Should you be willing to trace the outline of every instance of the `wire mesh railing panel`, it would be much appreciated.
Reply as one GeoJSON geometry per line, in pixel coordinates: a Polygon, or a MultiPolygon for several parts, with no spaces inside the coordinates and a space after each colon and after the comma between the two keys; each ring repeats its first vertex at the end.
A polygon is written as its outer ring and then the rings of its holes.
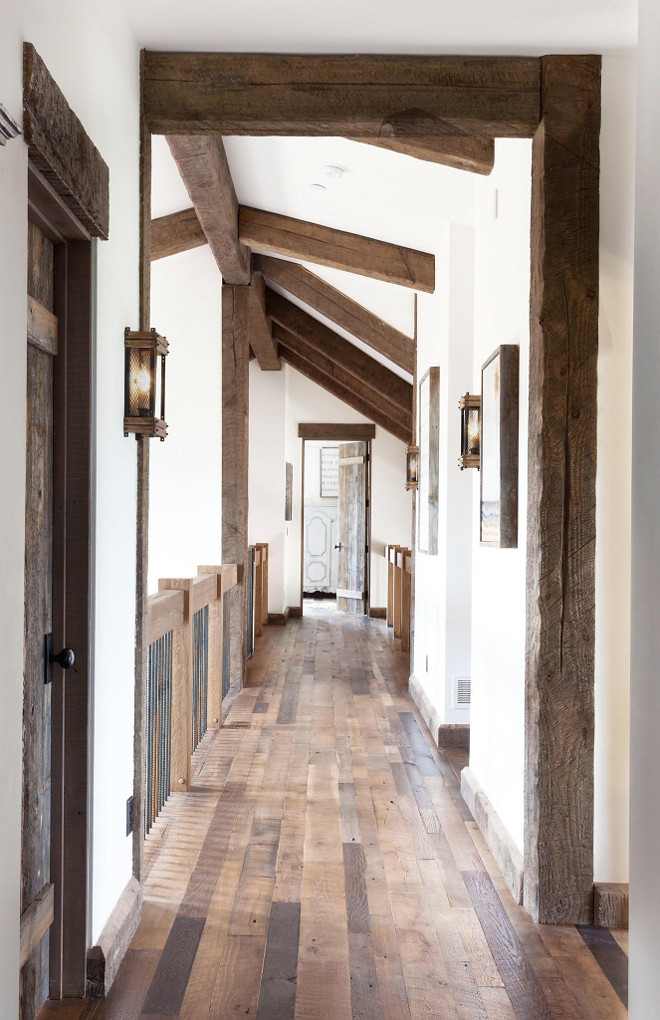
{"type": "Polygon", "coordinates": [[[171,727],[172,715],[172,631],[149,645],[148,656],[146,707],[146,759],[145,834],[149,832],[170,792],[171,727]]]}
{"type": "Polygon", "coordinates": [[[231,611],[230,594],[228,591],[223,597],[223,637],[222,660],[222,695],[223,699],[228,695],[230,687],[231,663],[230,645],[231,641],[231,611]]]}
{"type": "Polygon", "coordinates": [[[193,663],[191,729],[191,753],[193,753],[204,735],[207,727],[208,681],[208,645],[209,623],[209,609],[208,604],[193,615],[193,663]]]}

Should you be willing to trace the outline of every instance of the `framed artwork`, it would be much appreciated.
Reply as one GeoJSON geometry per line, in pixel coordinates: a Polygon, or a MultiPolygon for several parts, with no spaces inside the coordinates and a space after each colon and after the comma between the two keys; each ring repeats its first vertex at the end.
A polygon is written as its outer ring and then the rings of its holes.
{"type": "Polygon", "coordinates": [[[519,410],[519,345],[501,345],[482,366],[481,379],[481,462],[480,543],[501,548],[516,548],[518,543],[518,432],[519,410]]]}
{"type": "Polygon", "coordinates": [[[292,521],[293,517],[292,509],[293,499],[293,464],[286,461],[285,490],[285,521],[292,521]]]}
{"type": "Polygon", "coordinates": [[[320,473],[320,498],[338,498],[338,473],[339,449],[336,445],[335,447],[322,447],[320,451],[321,470],[320,473]]]}
{"type": "Polygon", "coordinates": [[[418,549],[436,556],[438,551],[439,452],[439,384],[440,372],[439,367],[431,367],[420,381],[418,398],[419,422],[418,533],[418,549]]]}

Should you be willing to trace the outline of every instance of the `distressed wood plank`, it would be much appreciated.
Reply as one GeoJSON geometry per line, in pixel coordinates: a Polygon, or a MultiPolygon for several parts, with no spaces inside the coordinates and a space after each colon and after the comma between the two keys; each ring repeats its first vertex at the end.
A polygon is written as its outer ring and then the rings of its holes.
{"type": "Polygon", "coordinates": [[[54,918],[54,884],[48,883],[22,914],[20,922],[20,942],[19,967],[22,968],[53,922],[54,918]]]}
{"type": "Polygon", "coordinates": [[[58,322],[57,317],[34,298],[28,295],[27,302],[27,336],[28,342],[44,351],[46,353],[56,357],[58,351],[58,322]]]}
{"type": "Polygon", "coordinates": [[[194,207],[160,217],[151,220],[151,250],[150,254],[151,262],[207,244],[208,240],[200,223],[194,207]]]}
{"type": "Polygon", "coordinates": [[[490,175],[494,166],[494,140],[490,138],[483,138],[467,135],[455,135],[436,138],[426,137],[422,139],[397,137],[359,138],[358,141],[380,147],[426,161],[432,162],[483,175],[490,175]]]}
{"type": "Polygon", "coordinates": [[[419,138],[470,134],[523,137],[532,136],[540,117],[539,60],[532,58],[304,55],[183,53],[145,53],[144,113],[154,133],[203,133],[289,135],[419,138]]]}
{"type": "Polygon", "coordinates": [[[263,255],[255,255],[255,263],[268,279],[283,288],[333,322],[386,357],[403,370],[411,374],[414,370],[416,350],[416,342],[299,264],[263,255]]]}
{"type": "Polygon", "coordinates": [[[525,869],[524,904],[535,919],[549,923],[590,923],[592,918],[593,868],[593,816],[595,547],[597,376],[598,337],[600,57],[556,57],[542,58],[543,119],[532,144],[532,243],[531,324],[526,663],[525,869]]]}
{"type": "Polygon", "coordinates": [[[221,137],[176,135],[167,137],[168,144],[194,208],[203,231],[208,241],[225,283],[231,284],[249,285],[251,277],[251,254],[249,249],[238,240],[239,207],[230,171],[221,137]]]}
{"type": "Polygon", "coordinates": [[[249,338],[250,346],[256,357],[262,371],[279,371],[281,367],[277,351],[277,346],[273,339],[269,320],[266,313],[266,306],[265,283],[262,275],[254,274],[249,291],[249,338]]]}

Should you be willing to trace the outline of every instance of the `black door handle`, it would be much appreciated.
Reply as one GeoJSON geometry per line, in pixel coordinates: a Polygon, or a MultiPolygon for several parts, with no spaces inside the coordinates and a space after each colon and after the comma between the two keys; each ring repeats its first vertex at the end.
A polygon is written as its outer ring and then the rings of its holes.
{"type": "Polygon", "coordinates": [[[73,667],[75,660],[75,652],[70,648],[64,648],[56,655],[51,654],[50,661],[58,663],[62,669],[67,670],[73,667]]]}
{"type": "Polygon", "coordinates": [[[74,651],[70,648],[64,648],[57,654],[53,654],[53,633],[45,635],[44,676],[44,683],[49,684],[53,680],[52,664],[57,663],[62,669],[67,670],[73,668],[75,661],[75,656],[74,651]]]}

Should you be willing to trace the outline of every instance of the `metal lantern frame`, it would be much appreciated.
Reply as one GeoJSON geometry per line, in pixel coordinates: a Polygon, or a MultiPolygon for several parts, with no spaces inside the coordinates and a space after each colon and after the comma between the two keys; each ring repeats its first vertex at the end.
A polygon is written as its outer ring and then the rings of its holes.
{"type": "Polygon", "coordinates": [[[411,490],[418,489],[419,479],[419,446],[406,446],[406,475],[405,490],[411,490]]]}
{"type": "Polygon", "coordinates": [[[481,396],[467,393],[459,399],[459,409],[461,413],[461,453],[458,463],[461,470],[473,468],[480,469],[481,458],[480,454],[481,432],[481,396]],[[474,424],[476,418],[477,426],[476,433],[470,426],[474,424]]]}
{"type": "Polygon", "coordinates": [[[165,420],[165,397],[166,359],[169,348],[168,341],[154,329],[147,331],[132,331],[127,327],[125,331],[125,387],[124,434],[164,440],[167,435],[167,424],[165,420]],[[147,386],[140,386],[137,378],[141,375],[145,375],[147,386]]]}

